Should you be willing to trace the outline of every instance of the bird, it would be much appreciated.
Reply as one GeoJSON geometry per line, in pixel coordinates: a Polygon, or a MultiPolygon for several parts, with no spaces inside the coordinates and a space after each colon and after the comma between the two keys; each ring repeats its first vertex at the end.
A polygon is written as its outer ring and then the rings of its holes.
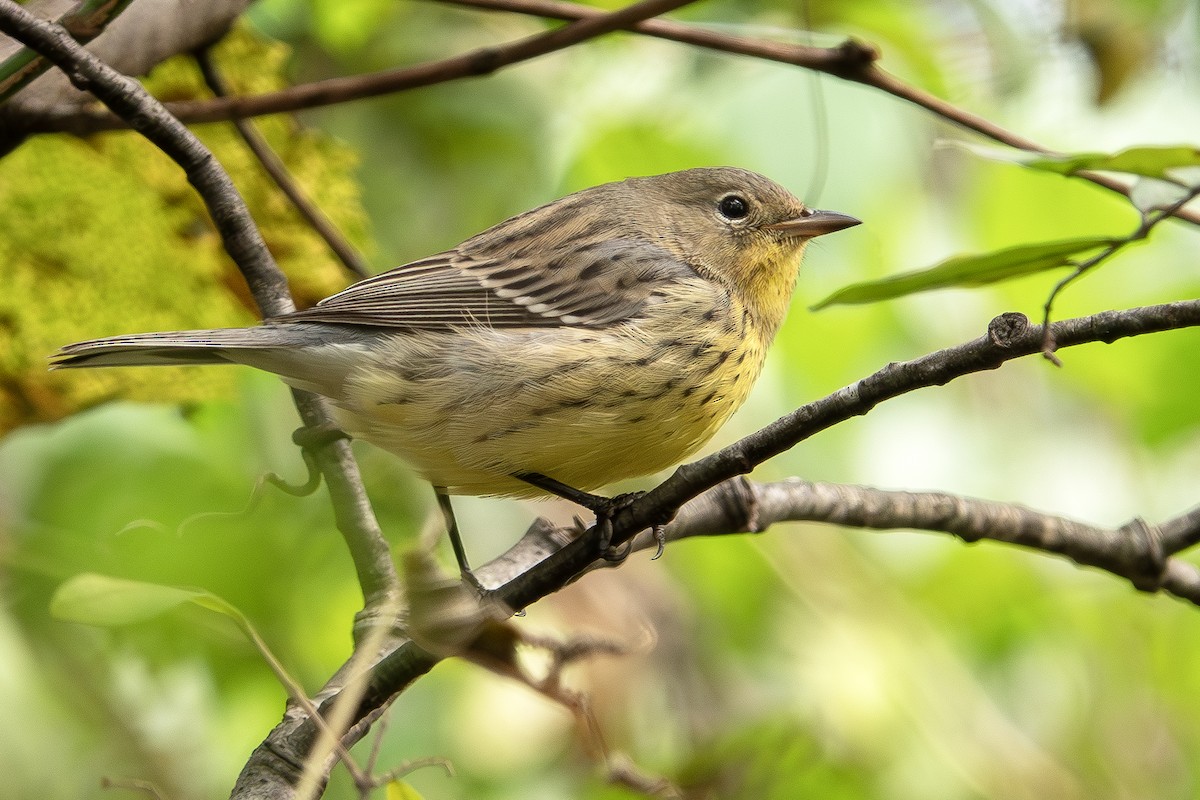
{"type": "Polygon", "coordinates": [[[371,276],[303,310],[269,318],[255,327],[129,334],[68,344],[51,357],[51,368],[239,363],[276,374],[289,385],[331,399],[338,428],[401,457],[434,487],[459,567],[468,576],[470,569],[450,503],[450,495],[514,497],[562,495],[601,514],[611,511],[604,497],[589,493],[620,480],[650,474],[678,463],[706,443],[747,397],[789,307],[805,246],[812,238],[861,224],[848,214],[809,208],[784,187],[757,173],[735,167],[703,167],[597,185],[512,217],[444,251],[371,276]]]}

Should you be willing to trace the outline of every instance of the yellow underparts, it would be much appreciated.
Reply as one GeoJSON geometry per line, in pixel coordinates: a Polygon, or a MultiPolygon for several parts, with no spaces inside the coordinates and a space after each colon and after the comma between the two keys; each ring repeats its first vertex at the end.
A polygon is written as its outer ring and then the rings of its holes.
{"type": "Polygon", "coordinates": [[[618,480],[654,472],[676,464],[707,441],[745,399],[761,369],[766,350],[782,317],[764,321],[741,301],[700,278],[677,285],[639,319],[600,329],[561,327],[498,330],[481,327],[449,333],[396,334],[384,355],[374,355],[349,374],[339,401],[338,421],[348,432],[403,457],[430,482],[457,494],[531,496],[543,493],[510,476],[533,471],[586,491],[618,480]]]}

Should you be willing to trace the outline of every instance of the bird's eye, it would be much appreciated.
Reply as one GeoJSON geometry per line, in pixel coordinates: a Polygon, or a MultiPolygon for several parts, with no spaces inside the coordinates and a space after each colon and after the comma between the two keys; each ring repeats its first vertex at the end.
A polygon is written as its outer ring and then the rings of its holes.
{"type": "Polygon", "coordinates": [[[744,198],[735,194],[731,194],[720,199],[717,207],[720,214],[727,219],[732,220],[739,220],[745,218],[749,213],[749,202],[744,198]]]}

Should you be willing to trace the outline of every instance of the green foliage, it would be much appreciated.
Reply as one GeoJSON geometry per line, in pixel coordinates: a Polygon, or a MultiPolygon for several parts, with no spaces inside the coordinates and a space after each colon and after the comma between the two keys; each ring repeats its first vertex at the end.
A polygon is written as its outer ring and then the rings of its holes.
{"type": "MultiPolygon", "coordinates": [[[[383,268],[442,249],[510,215],[587,184],[702,164],[741,164],[780,179],[814,206],[854,213],[865,225],[810,247],[793,311],[748,406],[717,440],[722,444],[884,365],[981,335],[991,315],[1015,309],[1036,317],[1061,264],[1134,229],[1140,216],[1131,204],[1067,175],[1085,168],[1187,180],[1195,149],[1155,143],[1192,140],[1199,85],[1146,54],[1195,51],[1173,2],[1072,3],[1067,48],[1002,3],[901,4],[813,2],[819,41],[851,33],[881,45],[883,67],[1073,157],[1014,157],[1026,170],[932,145],[948,132],[919,110],[830,78],[816,83],[794,68],[619,34],[482,78],[257,122],[319,205],[383,268]],[[938,263],[971,288],[805,313],[813,298],[938,263]],[[808,190],[821,160],[830,172],[822,192],[808,190]],[[1085,37],[1085,14],[1109,26],[1085,37]]],[[[94,797],[100,776],[144,777],[176,800],[222,795],[284,709],[285,691],[244,637],[193,600],[214,594],[236,606],[311,695],[347,655],[360,594],[325,497],[249,496],[264,471],[302,475],[289,435],[297,422],[279,382],[237,368],[44,373],[44,357],[62,342],[128,331],[247,324],[256,316],[199,203],[176,167],[131,133],[90,138],[36,137],[0,163],[0,427],[0,690],[0,769],[13,796],[94,797]],[[99,629],[51,617],[55,592],[76,618],[130,619],[181,602],[177,609],[127,626],[99,629]]],[[[922,798],[1193,798],[1200,769],[1196,610],[1036,554],[927,536],[784,524],[756,537],[692,540],[589,576],[513,621],[531,634],[592,632],[631,644],[631,654],[572,666],[566,683],[589,693],[608,744],[701,797],[922,798]]],[[[762,466],[754,477],[837,480],[982,495],[1107,524],[1166,517],[1196,502],[1200,333],[1194,330],[1063,351],[1063,370],[1032,360],[888,403],[762,466]]],[[[584,753],[570,714],[526,688],[452,658],[399,696],[379,744],[378,772],[418,757],[445,755],[457,774],[421,769],[374,796],[505,798],[632,798],[632,791],[607,785],[584,753]]],[[[238,91],[261,92],[294,81],[394,67],[524,36],[550,23],[426,4],[259,1],[249,12],[262,34],[241,30],[217,55],[238,91]]],[[[1059,317],[1198,296],[1195,231],[1173,222],[1059,299],[1059,317]]],[[[233,175],[304,303],[336,289],[347,279],[222,123],[196,127],[233,175]]],[[[425,523],[433,498],[394,458],[357,447],[387,537],[404,548],[425,523]]],[[[732,32],[804,41],[793,2],[766,0],[691,7],[677,17],[724,22],[732,32]]],[[[513,541],[536,513],[568,519],[577,509],[482,499],[462,504],[466,539],[496,550],[513,541]]],[[[149,82],[168,99],[205,96],[193,67],[182,59],[157,71],[149,82]]],[[[327,797],[358,798],[343,771],[335,770],[327,797]]]]}
{"type": "Polygon", "coordinates": [[[940,288],[979,286],[1071,265],[1085,255],[1116,244],[1118,240],[1106,238],[1084,238],[1019,246],[986,254],[954,257],[927,269],[845,287],[814,305],[813,311],[837,304],[868,303],[940,288]]]}
{"type": "Polygon", "coordinates": [[[73,577],[58,588],[50,602],[50,612],[56,619],[98,626],[112,626],[125,625],[151,618],[187,603],[192,603],[215,610],[231,608],[209,593],[199,590],[123,579],[91,573],[83,573],[73,577]]]}
{"type": "MultiPolygon", "coordinates": [[[[177,166],[140,136],[113,135],[90,141],[55,136],[30,140],[0,164],[0,255],[7,290],[0,294],[0,313],[8,345],[0,351],[0,430],[8,430],[25,421],[55,419],[114,396],[179,401],[228,396],[232,376],[216,371],[204,376],[181,370],[102,371],[70,376],[46,372],[46,359],[56,348],[71,341],[131,331],[218,327],[254,323],[254,311],[242,280],[225,253],[201,203],[177,166]]],[[[298,303],[310,304],[344,285],[347,277],[324,246],[267,178],[228,125],[202,127],[199,134],[234,175],[274,256],[290,277],[298,303]]],[[[299,131],[292,122],[275,117],[260,126],[302,185],[353,240],[362,241],[366,230],[352,173],[357,159],[349,149],[318,133],[299,131]]],[[[287,49],[242,32],[219,47],[216,60],[231,72],[231,81],[248,92],[279,87],[287,49]]],[[[179,99],[206,95],[194,65],[180,58],[157,69],[151,84],[164,97],[179,99]]]]}

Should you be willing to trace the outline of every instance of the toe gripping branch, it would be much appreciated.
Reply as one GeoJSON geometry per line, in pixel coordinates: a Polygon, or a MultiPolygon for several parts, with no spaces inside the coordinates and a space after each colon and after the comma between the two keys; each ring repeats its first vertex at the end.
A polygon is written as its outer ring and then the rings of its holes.
{"type": "MultiPolygon", "coordinates": [[[[626,559],[632,550],[633,542],[632,537],[615,548],[611,546],[613,532],[612,521],[618,514],[643,496],[644,492],[623,493],[612,497],[606,497],[582,491],[539,473],[518,473],[514,477],[552,494],[575,503],[593,512],[596,518],[596,540],[599,557],[609,562],[618,563],[626,559]]],[[[653,560],[662,556],[666,542],[665,522],[653,524],[652,531],[658,547],[653,560]]],[[[580,523],[581,532],[587,528],[580,523]]]]}

